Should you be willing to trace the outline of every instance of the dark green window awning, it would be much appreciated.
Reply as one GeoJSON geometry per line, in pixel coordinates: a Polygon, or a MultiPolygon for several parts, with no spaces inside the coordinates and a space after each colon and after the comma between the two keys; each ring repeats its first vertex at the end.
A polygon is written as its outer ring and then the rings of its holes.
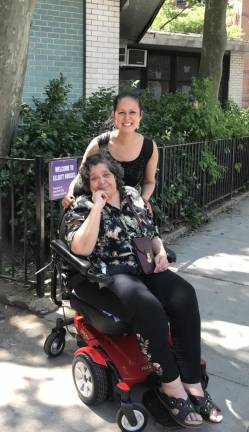
{"type": "Polygon", "coordinates": [[[128,40],[132,42],[139,42],[150,26],[159,11],[165,0],[120,0],[120,38],[128,40]]]}

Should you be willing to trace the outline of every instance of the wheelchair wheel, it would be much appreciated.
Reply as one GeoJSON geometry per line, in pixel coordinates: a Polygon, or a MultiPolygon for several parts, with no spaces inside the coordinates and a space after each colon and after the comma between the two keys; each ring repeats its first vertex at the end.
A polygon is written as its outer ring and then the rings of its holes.
{"type": "Polygon", "coordinates": [[[116,418],[117,423],[121,431],[128,432],[135,432],[142,431],[145,427],[147,425],[148,419],[148,415],[145,409],[142,405],[138,403],[134,403],[132,407],[134,415],[135,415],[137,422],[137,424],[133,426],[129,422],[122,408],[122,407],[118,410],[116,418]]]}
{"type": "Polygon", "coordinates": [[[95,405],[106,400],[108,392],[108,385],[107,372],[105,367],[96,363],[86,354],[83,353],[76,356],[73,361],[72,370],[74,382],[78,393],[79,398],[87,405],[95,405]]]}
{"type": "Polygon", "coordinates": [[[66,332],[64,328],[59,331],[52,331],[52,333],[47,337],[45,342],[44,345],[44,350],[46,354],[50,357],[56,357],[60,355],[63,351],[65,347],[65,336],[66,332]]]}

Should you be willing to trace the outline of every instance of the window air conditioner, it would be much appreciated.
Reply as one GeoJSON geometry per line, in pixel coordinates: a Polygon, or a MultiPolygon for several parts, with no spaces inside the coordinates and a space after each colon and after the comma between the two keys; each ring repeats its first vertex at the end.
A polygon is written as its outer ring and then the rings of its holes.
{"type": "Polygon", "coordinates": [[[127,63],[127,47],[120,47],[119,50],[119,65],[121,66],[125,66],[127,63]]]}
{"type": "Polygon", "coordinates": [[[127,66],[144,67],[148,66],[147,65],[147,50],[137,49],[128,49],[127,52],[127,66]]]}

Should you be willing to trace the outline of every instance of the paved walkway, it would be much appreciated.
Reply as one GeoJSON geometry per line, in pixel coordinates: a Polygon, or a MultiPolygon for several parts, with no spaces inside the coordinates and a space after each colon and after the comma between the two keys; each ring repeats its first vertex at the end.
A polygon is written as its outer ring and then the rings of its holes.
{"type": "MultiPolygon", "coordinates": [[[[227,212],[216,217],[199,231],[193,234],[177,240],[173,247],[177,254],[177,264],[174,266],[180,274],[194,285],[197,291],[200,306],[202,321],[202,337],[203,355],[207,361],[210,378],[209,390],[216,401],[220,404],[225,416],[224,420],[220,426],[216,426],[215,431],[238,432],[246,431],[249,425],[249,312],[249,196],[247,196],[227,212]]],[[[213,431],[215,427],[208,425],[204,430],[213,431]]]]}
{"type": "MultiPolygon", "coordinates": [[[[216,217],[199,231],[179,239],[171,246],[177,253],[177,263],[172,267],[195,286],[199,300],[202,318],[203,355],[207,361],[210,378],[209,391],[225,413],[223,423],[217,426],[206,424],[200,429],[206,432],[246,432],[249,427],[249,322],[248,314],[249,306],[249,193],[239,203],[235,201],[234,208],[216,217]]],[[[24,293],[15,286],[0,281],[0,292],[0,373],[0,432],[13,432],[17,430],[39,432],[115,432],[119,430],[115,422],[115,416],[118,404],[108,402],[92,409],[85,406],[77,397],[71,374],[72,353],[75,347],[74,341],[69,338],[64,352],[62,356],[52,360],[47,359],[43,352],[43,343],[59,312],[47,314],[42,318],[22,309],[4,305],[7,301],[16,304],[16,297],[20,306],[25,306],[24,293]],[[17,289],[18,296],[14,297],[17,289]]],[[[150,420],[145,432],[157,432],[164,429],[150,420]]],[[[42,310],[42,305],[30,305],[29,297],[28,307],[42,310]]]]}

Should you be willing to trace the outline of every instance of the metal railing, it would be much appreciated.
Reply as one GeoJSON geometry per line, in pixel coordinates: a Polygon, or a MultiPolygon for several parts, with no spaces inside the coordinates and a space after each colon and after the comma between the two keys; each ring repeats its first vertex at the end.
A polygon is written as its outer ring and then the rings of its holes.
{"type": "Polygon", "coordinates": [[[156,202],[159,203],[161,212],[167,214],[168,220],[171,221],[181,218],[183,206],[189,198],[201,209],[205,209],[231,196],[249,183],[249,137],[245,137],[238,139],[220,140],[190,143],[160,147],[159,169],[156,193],[156,202]]]}
{"type": "Polygon", "coordinates": [[[35,277],[35,272],[44,262],[44,241],[45,237],[44,226],[44,168],[43,159],[39,157],[31,159],[0,157],[1,174],[0,181],[0,277],[30,285],[36,286],[36,291],[39,296],[44,295],[42,275],[35,277]]]}
{"type": "MultiPolygon", "coordinates": [[[[49,259],[49,242],[55,236],[57,220],[55,216],[58,212],[58,202],[49,201],[47,192],[48,186],[48,161],[39,156],[34,159],[0,158],[1,169],[0,180],[0,278],[4,278],[34,286],[38,296],[44,296],[44,273],[35,275],[36,271],[43,267],[49,259]]],[[[238,139],[220,140],[209,142],[198,142],[160,147],[159,169],[155,194],[157,204],[160,208],[161,213],[167,215],[167,220],[172,222],[177,219],[181,219],[182,211],[187,200],[191,199],[198,207],[205,209],[216,203],[232,196],[232,194],[249,184],[249,137],[238,139]]]]}

